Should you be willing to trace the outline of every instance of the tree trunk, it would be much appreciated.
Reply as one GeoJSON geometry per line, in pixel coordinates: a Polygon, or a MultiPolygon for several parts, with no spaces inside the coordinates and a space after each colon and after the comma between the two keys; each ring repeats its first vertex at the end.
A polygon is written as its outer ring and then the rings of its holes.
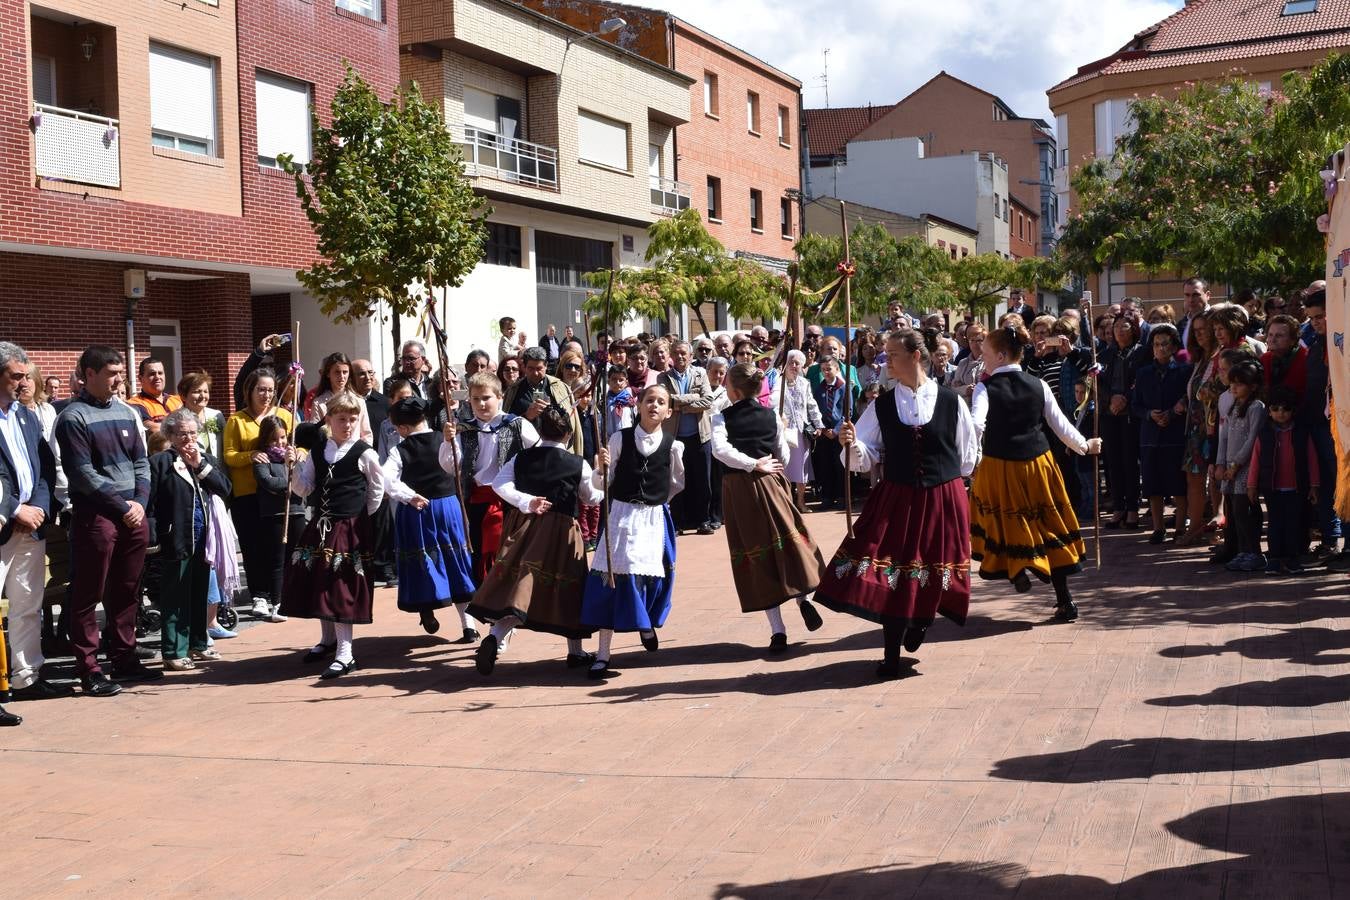
{"type": "Polygon", "coordinates": [[[711,337],[711,332],[707,325],[701,312],[701,303],[692,306],[692,308],[701,328],[703,329],[703,334],[711,337]]]}

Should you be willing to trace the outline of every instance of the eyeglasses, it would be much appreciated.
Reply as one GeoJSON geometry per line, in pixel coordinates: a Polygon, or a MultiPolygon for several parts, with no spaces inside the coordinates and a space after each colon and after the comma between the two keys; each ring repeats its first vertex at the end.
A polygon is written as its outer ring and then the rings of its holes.
{"type": "Polygon", "coordinates": [[[570,364],[565,364],[563,367],[565,371],[580,371],[583,367],[579,364],[572,363],[570,364]]]}

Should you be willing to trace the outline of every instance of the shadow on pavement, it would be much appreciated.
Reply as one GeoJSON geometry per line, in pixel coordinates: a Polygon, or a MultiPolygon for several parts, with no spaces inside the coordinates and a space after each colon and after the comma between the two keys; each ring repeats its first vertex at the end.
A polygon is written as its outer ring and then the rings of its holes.
{"type": "Polygon", "coordinates": [[[1255,681],[1223,686],[1201,695],[1180,695],[1147,699],[1145,703],[1156,706],[1222,705],[1252,707],[1308,707],[1350,701],[1350,676],[1293,676],[1267,681],[1255,681]]]}
{"type": "Polygon", "coordinates": [[[1270,660],[1281,659],[1293,663],[1309,665],[1335,665],[1350,662],[1350,653],[1337,655],[1334,651],[1350,651],[1350,631],[1321,628],[1302,628],[1296,630],[1234,639],[1220,645],[1181,645],[1162,649],[1158,653],[1165,658],[1185,659],[1229,653],[1236,653],[1246,658],[1270,660]]]}

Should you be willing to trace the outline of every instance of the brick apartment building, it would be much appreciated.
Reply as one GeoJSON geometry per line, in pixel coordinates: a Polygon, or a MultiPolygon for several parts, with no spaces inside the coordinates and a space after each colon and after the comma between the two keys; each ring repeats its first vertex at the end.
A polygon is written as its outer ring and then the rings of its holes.
{"type": "Polygon", "coordinates": [[[1040,242],[1041,234],[1040,217],[1038,213],[1018,199],[1015,191],[1010,183],[1009,225],[1010,247],[1009,254],[1013,260],[1018,260],[1040,255],[1040,242]]]}
{"type": "Polygon", "coordinates": [[[348,60],[386,96],[397,85],[397,0],[193,0],[172,4],[111,4],[80,0],[52,0],[41,6],[24,2],[0,5],[0,291],[9,305],[7,337],[26,347],[48,374],[67,375],[84,345],[98,341],[163,359],[174,380],[184,369],[205,368],[216,377],[215,405],[229,407],[229,380],[260,332],[290,322],[295,270],[314,259],[314,242],[289,180],[274,168],[277,153],[309,154],[308,103],[326,109],[348,60]],[[143,296],[131,304],[127,298],[129,282],[144,282],[143,296]]]}
{"type": "MultiPolygon", "coordinates": [[[[687,123],[677,129],[671,158],[649,158],[653,180],[659,163],[661,175],[677,180],[705,219],[709,231],[734,254],[754,259],[773,271],[785,272],[801,230],[796,197],[802,183],[801,81],[672,14],[626,4],[583,0],[521,0],[527,6],[587,32],[595,32],[606,19],[622,18],[624,26],[604,39],[675,70],[693,80],[688,93],[687,123]]],[[[725,311],[709,307],[701,312],[710,328],[728,327],[725,311]]],[[[697,319],[690,315],[685,334],[698,330],[697,319]]]]}
{"type": "MultiPolygon", "coordinates": [[[[1047,91],[1056,122],[1058,152],[1053,173],[1054,187],[1059,197],[1057,227],[1062,227],[1076,202],[1071,189],[1072,175],[1087,161],[1112,154],[1119,140],[1132,132],[1130,106],[1135,95],[1178,93],[1187,83],[1221,79],[1237,71],[1263,89],[1279,89],[1284,73],[1312,68],[1331,53],[1350,49],[1350,4],[1339,0],[1193,0],[1172,15],[1135,35],[1116,54],[1082,65],[1076,73],[1047,91]]],[[[1148,301],[1181,303],[1182,279],[1192,273],[1150,275],[1130,266],[1102,273],[1085,286],[1095,291],[1098,302],[1114,302],[1127,295],[1141,296],[1148,301]]]]}

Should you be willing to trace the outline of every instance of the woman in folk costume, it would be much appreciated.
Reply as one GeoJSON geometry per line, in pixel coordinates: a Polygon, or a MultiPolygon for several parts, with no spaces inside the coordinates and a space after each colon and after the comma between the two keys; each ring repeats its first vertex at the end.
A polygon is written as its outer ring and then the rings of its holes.
{"type": "Polygon", "coordinates": [[[392,406],[388,414],[402,440],[392,448],[382,468],[389,497],[397,504],[394,518],[399,610],[418,613],[423,629],[434,635],[440,626],[434,611],[454,604],[459,615],[462,635],[455,643],[468,644],[478,640],[477,630],[466,610],[476,588],[472,575],[472,560],[459,499],[454,464],[453,430],[447,425],[444,435],[427,426],[428,404],[419,398],[409,396],[392,406]]]}
{"type": "Polygon", "coordinates": [[[580,503],[599,504],[603,494],[593,484],[591,467],[570,449],[571,418],[556,407],[542,411],[537,420],[541,444],[526,449],[504,464],[493,482],[493,488],[511,508],[506,517],[501,551],[469,608],[470,615],[493,623],[490,633],[481,641],[476,654],[476,669],[485,676],[493,671],[501,644],[515,627],[559,635],[568,640],[567,667],[574,668],[589,665],[595,658],[582,650],[581,641],[595,630],[581,623],[582,595],[586,577],[586,554],[578,520],[580,503]]]}
{"type": "Polygon", "coordinates": [[[808,631],[815,631],[823,624],[819,614],[805,598],[816,589],[824,563],[795,506],[783,470],[789,455],[785,432],[774,410],[758,404],[763,372],[748,364],[739,364],[729,370],[727,392],[733,404],[713,416],[712,454],[727,467],[722,483],[723,510],[734,581],[742,612],[764,611],[771,626],[770,652],[781,653],[787,649],[786,629],[780,609],[783,604],[796,598],[808,631]]]}
{"type": "Polygon", "coordinates": [[[598,680],[608,674],[613,632],[639,632],[643,646],[650,652],[658,649],[659,641],[655,630],[664,624],[671,607],[675,561],[675,527],[667,503],[684,488],[683,447],[672,431],[661,427],[671,413],[669,392],[661,385],[651,385],[639,393],[639,423],[611,435],[607,447],[600,455],[600,476],[609,479],[610,511],[595,552],[585,588],[581,621],[600,630],[596,657],[589,676],[598,680]]]}
{"type": "Polygon", "coordinates": [[[1085,439],[1064,416],[1048,384],[1022,371],[1019,361],[1028,338],[1024,326],[1013,324],[989,332],[983,351],[988,378],[975,388],[970,409],[982,441],[983,459],[972,483],[970,504],[972,512],[972,558],[981,561],[980,576],[985,579],[1009,579],[1019,593],[1030,590],[1030,573],[1054,585],[1056,600],[1055,617],[1062,621],[1074,621],[1078,612],[1067,584],[1068,575],[1080,571],[1084,547],[1075,513],[1042,426],[1044,422],[1069,449],[1080,455],[1100,453],[1101,439],[1085,439]]]}
{"type": "Polygon", "coordinates": [[[826,568],[814,599],[832,610],[849,613],[883,625],[884,656],[877,672],[879,678],[897,678],[901,672],[900,649],[916,652],[939,613],[961,625],[967,620],[970,592],[970,545],[969,508],[963,481],[978,462],[978,439],[970,413],[957,394],[928,377],[929,352],[921,332],[892,332],[886,343],[887,375],[897,383],[865,409],[857,425],[841,423],[838,435],[851,471],[868,472],[881,461],[881,482],[870,492],[851,538],[846,537],[826,568]]]}
{"type": "Polygon", "coordinates": [[[312,497],[314,516],[295,545],[284,578],[282,613],[288,617],[320,619],[322,628],[321,640],[303,657],[306,664],[334,656],[334,660],[320,678],[333,679],[349,673],[357,667],[352,650],[353,625],[372,623],[371,564],[375,548],[371,515],[378,509],[384,493],[384,480],[376,451],[357,436],[364,401],[345,391],[330,399],[325,416],[326,437],[292,472],[292,491],[299,497],[312,497]]]}

